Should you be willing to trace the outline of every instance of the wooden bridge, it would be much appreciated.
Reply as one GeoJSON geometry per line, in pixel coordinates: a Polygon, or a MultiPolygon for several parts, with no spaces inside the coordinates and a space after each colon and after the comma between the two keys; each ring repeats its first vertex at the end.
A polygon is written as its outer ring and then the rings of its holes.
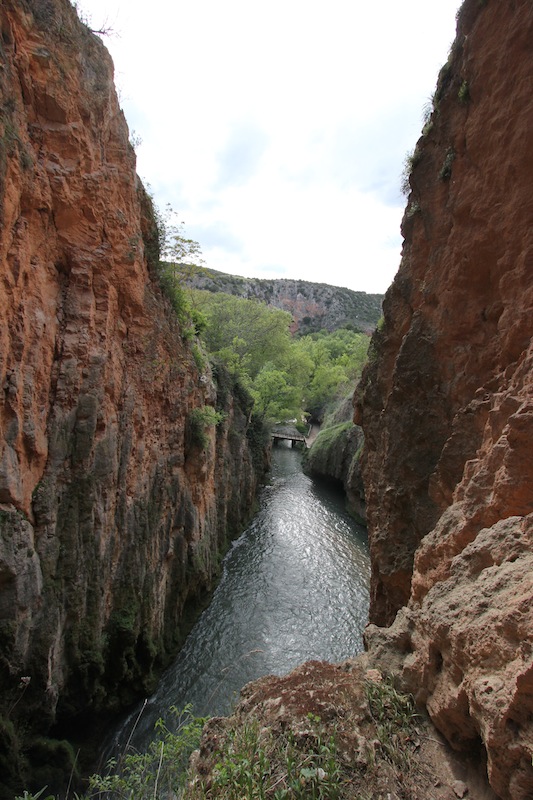
{"type": "Polygon", "coordinates": [[[303,434],[299,432],[295,425],[289,424],[278,424],[274,426],[271,436],[275,445],[277,441],[285,440],[286,441],[290,441],[293,448],[298,443],[302,443],[307,447],[307,443],[306,438],[303,434]]]}

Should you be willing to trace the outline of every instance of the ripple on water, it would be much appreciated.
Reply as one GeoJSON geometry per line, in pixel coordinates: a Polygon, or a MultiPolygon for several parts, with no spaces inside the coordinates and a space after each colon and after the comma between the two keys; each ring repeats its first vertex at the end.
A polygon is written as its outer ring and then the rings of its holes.
{"type": "MultiPolygon", "coordinates": [[[[272,478],[261,494],[259,511],[246,531],[234,542],[225,559],[222,577],[210,605],[198,620],[176,660],[163,677],[157,690],[148,703],[136,731],[136,747],[146,747],[156,720],[172,706],[181,707],[191,702],[196,714],[226,714],[243,684],[268,673],[283,674],[307,659],[341,660],[362,651],[362,633],[368,614],[369,557],[365,530],[356,524],[345,511],[343,496],[330,489],[315,485],[301,470],[299,452],[280,447],[274,449],[272,478]]],[[[117,734],[117,743],[127,740],[136,711],[117,734]]]]}

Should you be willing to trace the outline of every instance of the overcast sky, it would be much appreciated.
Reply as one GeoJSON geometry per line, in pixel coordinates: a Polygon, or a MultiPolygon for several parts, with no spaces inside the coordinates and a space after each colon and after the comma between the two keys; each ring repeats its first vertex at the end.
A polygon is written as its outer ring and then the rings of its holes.
{"type": "Polygon", "coordinates": [[[115,80],[130,130],[141,143],[137,145],[138,173],[150,187],[161,210],[169,202],[185,223],[187,234],[201,244],[207,267],[246,276],[300,278],[371,292],[385,292],[399,265],[401,246],[400,225],[404,203],[399,187],[404,157],[420,136],[423,108],[433,92],[440,67],[445,63],[455,32],[455,14],[461,0],[330,0],[320,3],[309,0],[187,0],[81,0],[78,4],[94,29],[109,24],[116,33],[103,38],[115,61],[115,80]]]}

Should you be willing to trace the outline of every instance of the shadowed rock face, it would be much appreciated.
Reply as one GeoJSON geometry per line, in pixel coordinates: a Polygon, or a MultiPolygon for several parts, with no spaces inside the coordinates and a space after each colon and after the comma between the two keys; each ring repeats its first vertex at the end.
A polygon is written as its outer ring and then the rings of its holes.
{"type": "MultiPolygon", "coordinates": [[[[79,22],[68,0],[5,0],[0,9],[0,320],[0,628],[2,697],[13,710],[11,721],[32,719],[42,733],[57,721],[68,731],[69,719],[117,709],[154,685],[154,677],[183,637],[185,613],[211,584],[224,543],[250,513],[259,474],[264,466],[260,442],[251,429],[248,399],[235,400],[228,377],[202,375],[168,305],[150,276],[149,263],[157,258],[151,205],[135,173],[135,158],[114,89],[112,63],[102,43],[79,22]],[[207,429],[207,447],[200,446],[190,423],[192,410],[212,404],[227,414],[221,425],[207,429]],[[19,686],[21,676],[32,678],[23,693],[19,686]],[[255,435],[255,452],[248,444],[255,435]]],[[[10,727],[0,727],[0,750],[20,745],[10,727]]],[[[16,756],[9,767],[17,773],[16,756]]]]}
{"type": "Polygon", "coordinates": [[[363,468],[373,566],[371,620],[381,626],[390,624],[401,607],[406,606],[387,635],[371,626],[368,642],[401,642],[405,678],[426,704],[436,725],[458,749],[480,740],[487,750],[489,778],[500,797],[524,798],[533,796],[531,749],[533,742],[533,609],[531,577],[533,502],[533,241],[531,189],[533,166],[531,77],[533,73],[533,5],[526,0],[509,3],[465,1],[459,15],[457,40],[439,79],[431,121],[417,147],[403,227],[405,241],[401,266],[384,302],[385,326],[373,339],[373,358],[365,373],[356,419],[363,426],[366,445],[363,468]]]}
{"type": "Polygon", "coordinates": [[[346,494],[347,508],[361,523],[365,525],[366,517],[364,495],[364,489],[360,467],[360,455],[363,449],[363,436],[360,428],[350,423],[341,423],[321,431],[310,450],[305,452],[303,466],[306,473],[316,478],[338,482],[343,488],[346,494]]]}

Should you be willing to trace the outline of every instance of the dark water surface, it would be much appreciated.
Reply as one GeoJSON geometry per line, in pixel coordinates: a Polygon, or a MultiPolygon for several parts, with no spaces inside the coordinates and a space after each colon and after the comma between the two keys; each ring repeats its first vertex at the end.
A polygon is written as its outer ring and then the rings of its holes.
{"type": "MultiPolygon", "coordinates": [[[[133,742],[138,747],[147,747],[157,718],[166,715],[171,705],[180,708],[189,703],[197,715],[219,715],[229,712],[241,687],[250,680],[268,674],[283,675],[302,662],[310,659],[341,660],[362,651],[362,633],[368,613],[369,557],[365,529],[357,525],[344,509],[344,499],[341,493],[313,482],[301,471],[301,454],[296,450],[280,446],[273,449],[273,466],[269,484],[262,490],[259,511],[245,532],[233,544],[225,559],[222,577],[209,607],[203,612],[174,663],[163,676],[156,692],[148,701],[137,725],[133,742]]],[[[124,746],[138,714],[137,709],[116,733],[115,744],[124,746]]]]}

